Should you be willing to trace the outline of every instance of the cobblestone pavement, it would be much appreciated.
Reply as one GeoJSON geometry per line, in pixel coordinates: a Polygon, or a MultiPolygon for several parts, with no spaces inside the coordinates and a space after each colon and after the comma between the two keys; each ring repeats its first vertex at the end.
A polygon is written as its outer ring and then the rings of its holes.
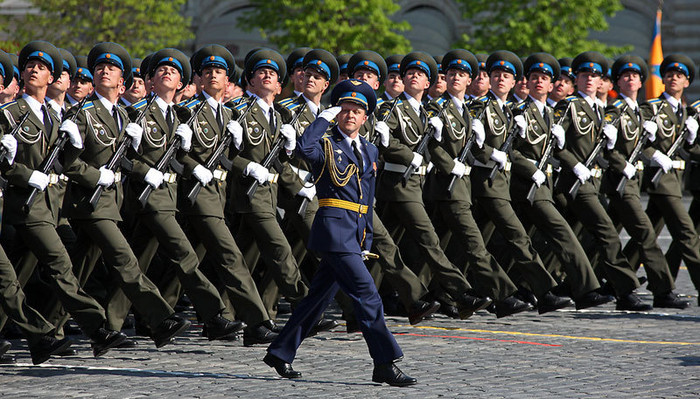
{"type": "MultiPolygon", "coordinates": [[[[617,312],[612,304],[585,311],[559,311],[541,316],[531,312],[498,320],[491,314],[480,312],[466,321],[438,317],[410,327],[405,318],[388,317],[387,322],[405,353],[405,360],[398,365],[407,373],[418,378],[418,385],[404,389],[371,383],[372,364],[360,334],[346,334],[344,327],[305,340],[293,366],[304,374],[300,380],[282,380],[262,362],[266,346],[243,347],[242,342],[210,342],[200,336],[201,326],[194,326],[173,344],[157,350],[149,340],[137,338],[139,348],[132,350],[113,350],[100,359],[93,359],[86,337],[77,337],[74,345],[80,356],[51,360],[40,366],[32,366],[24,341],[14,340],[11,352],[19,358],[16,366],[0,366],[0,397],[199,397],[304,398],[352,397],[431,398],[700,398],[700,306],[686,269],[682,269],[677,282],[677,292],[691,296],[693,306],[685,310],[656,310],[646,313],[617,312]]],[[[638,291],[643,300],[651,302],[651,295],[643,288],[638,291]]],[[[331,308],[328,315],[340,319],[337,308],[331,308]]],[[[668,245],[668,236],[662,236],[663,247],[668,245]]]]}

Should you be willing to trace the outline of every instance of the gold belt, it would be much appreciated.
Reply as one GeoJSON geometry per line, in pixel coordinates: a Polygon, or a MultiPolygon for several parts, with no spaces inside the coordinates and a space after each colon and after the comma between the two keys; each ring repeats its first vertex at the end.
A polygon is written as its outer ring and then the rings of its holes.
{"type": "Polygon", "coordinates": [[[322,198],[318,200],[319,207],[331,207],[343,209],[355,212],[362,214],[366,214],[368,211],[368,206],[352,202],[339,199],[331,198],[322,198]]]}

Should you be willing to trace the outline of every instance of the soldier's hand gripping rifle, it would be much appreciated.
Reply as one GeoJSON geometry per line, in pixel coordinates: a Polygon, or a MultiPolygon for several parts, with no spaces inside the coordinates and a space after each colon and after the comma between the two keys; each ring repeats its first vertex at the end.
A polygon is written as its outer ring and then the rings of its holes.
{"type": "MultiPolygon", "coordinates": [[[[133,166],[131,162],[126,157],[126,155],[128,148],[132,143],[132,139],[129,135],[125,134],[125,136],[119,144],[114,153],[106,165],[106,169],[115,172],[120,166],[127,170],[131,170],[133,166]]],[[[104,186],[98,185],[92,195],[89,202],[93,211],[96,209],[100,198],[105,188],[104,186]]],[[[140,112],[137,117],[137,118],[132,122],[140,126],[156,96],[152,95],[145,106],[140,112]]]]}
{"type": "MultiPolygon", "coordinates": [[[[420,155],[423,156],[427,150],[429,142],[433,138],[434,134],[432,130],[436,127],[430,127],[430,130],[428,129],[429,117],[426,116],[425,124],[423,129],[424,135],[417,147],[415,152],[420,155]]],[[[405,171],[402,177],[402,185],[404,188],[417,168],[412,163],[407,166],[405,171]]],[[[449,103],[445,101],[446,105],[442,107],[437,116],[439,118],[444,118],[446,110],[449,103]]]]}
{"type": "MultiPolygon", "coordinates": [[[[61,173],[63,168],[58,159],[59,156],[65,145],[68,140],[68,132],[63,132],[56,141],[49,155],[42,161],[40,171],[42,173],[48,175],[52,169],[56,171],[57,175],[61,173]]],[[[28,214],[39,192],[38,188],[33,188],[23,206],[23,211],[28,214]]],[[[76,106],[78,111],[71,115],[70,120],[75,123],[78,114],[85,104],[88,98],[86,95],[76,106]]]]}
{"type": "MultiPolygon", "coordinates": [[[[175,158],[183,140],[178,136],[174,136],[170,143],[167,150],[161,157],[156,165],[155,169],[162,173],[164,173],[170,166],[178,174],[182,174],[182,166],[175,158]]],[[[141,193],[138,198],[142,209],[145,209],[149,197],[155,189],[148,183],[141,193]]],[[[193,129],[198,116],[204,108],[206,101],[202,101],[188,119],[186,125],[193,129]]]]}
{"type": "MultiPolygon", "coordinates": [[[[555,146],[559,144],[557,138],[552,136],[548,144],[545,148],[542,156],[537,166],[539,171],[546,173],[547,166],[549,165],[555,146]]],[[[527,199],[531,205],[534,203],[536,191],[538,187],[534,181],[529,190],[527,195],[527,199]]],[[[571,106],[572,102],[570,100],[566,108],[564,113],[562,114],[562,118],[560,118],[556,125],[560,127],[562,121],[568,112],[571,106]]]]}
{"type": "MultiPolygon", "coordinates": [[[[472,131],[472,133],[465,144],[458,158],[459,162],[466,163],[472,146],[473,146],[476,141],[476,133],[472,131]]],[[[448,197],[452,196],[454,189],[456,183],[459,178],[458,176],[453,174],[447,188],[447,193],[448,197]]],[[[483,108],[475,119],[481,120],[491,102],[490,96],[485,103],[483,108]]]]}
{"type": "MultiPolygon", "coordinates": [[[[512,126],[499,150],[504,153],[509,153],[512,147],[512,143],[515,137],[518,133],[518,125],[514,121],[512,126]]],[[[496,175],[499,169],[500,164],[495,163],[491,170],[488,178],[489,182],[492,182],[496,175]]]]}
{"type": "MultiPolygon", "coordinates": [[[[669,158],[673,158],[677,154],[683,157],[682,152],[684,151],[682,147],[683,143],[686,139],[689,133],[687,126],[687,124],[682,133],[678,136],[676,140],[669,149],[665,155],[669,158]]],[[[659,168],[651,179],[651,183],[652,183],[655,189],[659,184],[662,177],[666,172],[661,168],[659,168]]],[[[685,157],[687,159],[687,153],[685,157]]]]}
{"type": "MultiPolygon", "coordinates": [[[[228,171],[233,167],[232,162],[226,157],[225,152],[230,146],[233,139],[233,134],[226,128],[226,132],[216,148],[203,166],[213,173],[213,172],[219,164],[228,171]]],[[[190,190],[187,196],[187,199],[192,206],[195,203],[198,195],[204,186],[201,182],[195,179],[194,185],[190,190]]],[[[256,97],[251,96],[247,103],[245,110],[241,113],[237,119],[238,124],[242,122],[253,107],[256,101],[256,97]]]]}
{"type": "MultiPolygon", "coordinates": [[[[633,164],[637,162],[641,153],[651,134],[650,132],[645,132],[645,134],[639,139],[630,155],[629,159],[627,161],[628,163],[633,164]]],[[[628,179],[624,174],[623,174],[616,188],[617,193],[621,196],[623,195],[628,179]]],[[[656,119],[661,108],[659,106],[654,115],[651,120],[653,120],[656,124],[656,119]]],[[[640,126],[640,130],[644,128],[640,126]]]]}
{"type": "MultiPolygon", "coordinates": [[[[10,123],[12,127],[12,131],[8,134],[14,137],[19,131],[24,123],[28,118],[30,114],[31,110],[25,113],[16,124],[11,115],[6,110],[6,117],[10,123]]],[[[4,159],[8,153],[8,149],[4,146],[0,146],[0,159],[4,159]]],[[[4,177],[0,176],[0,189],[4,190],[7,186],[7,181],[4,177]]]]}
{"type": "MultiPolygon", "coordinates": [[[[377,122],[386,122],[389,118],[395,109],[399,101],[399,100],[398,96],[393,100],[392,104],[387,113],[383,116],[381,120],[377,122]]],[[[378,133],[375,128],[376,124],[374,125],[373,126],[374,134],[372,138],[371,139],[372,144],[373,144],[378,147],[379,144],[381,140],[381,134],[378,133]]]]}

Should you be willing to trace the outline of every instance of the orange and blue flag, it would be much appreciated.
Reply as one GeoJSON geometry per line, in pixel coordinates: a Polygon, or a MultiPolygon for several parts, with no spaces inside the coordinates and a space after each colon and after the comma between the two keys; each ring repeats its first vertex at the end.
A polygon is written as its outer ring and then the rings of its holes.
{"type": "Polygon", "coordinates": [[[652,38],[649,60],[649,65],[651,73],[646,83],[646,98],[648,99],[657,98],[664,91],[664,87],[659,68],[663,60],[663,56],[661,40],[661,24],[662,12],[660,6],[657,11],[652,38]]]}

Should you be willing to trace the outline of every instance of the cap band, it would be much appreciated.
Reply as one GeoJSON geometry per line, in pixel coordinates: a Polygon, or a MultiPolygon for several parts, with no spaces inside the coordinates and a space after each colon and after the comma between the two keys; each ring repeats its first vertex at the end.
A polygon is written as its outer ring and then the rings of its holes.
{"type": "Polygon", "coordinates": [[[626,63],[619,68],[619,72],[618,73],[620,76],[623,72],[630,71],[636,72],[641,74],[642,69],[641,68],[638,64],[634,63],[626,63]]]}
{"type": "Polygon", "coordinates": [[[19,81],[20,72],[18,68],[18,67],[13,65],[13,71],[16,79],[19,81]]]}
{"type": "Polygon", "coordinates": [[[566,76],[572,79],[572,80],[575,79],[575,75],[573,72],[572,68],[569,66],[561,66],[561,74],[562,76],[566,76]]]}
{"type": "Polygon", "coordinates": [[[424,61],[418,60],[414,60],[409,63],[408,64],[405,69],[406,71],[412,68],[417,68],[425,72],[429,80],[431,77],[430,69],[429,67],[424,61]]]}
{"type": "Polygon", "coordinates": [[[672,62],[674,63],[669,63],[664,71],[664,75],[667,71],[672,70],[676,70],[681,72],[685,74],[686,77],[689,77],[689,71],[688,67],[684,64],[679,62],[672,62]]]}
{"type": "Polygon", "coordinates": [[[263,67],[271,68],[277,72],[279,72],[279,67],[277,63],[274,60],[270,59],[263,59],[259,61],[253,66],[252,71],[255,71],[260,68],[263,67]]]}
{"type": "Polygon", "coordinates": [[[305,66],[305,68],[312,67],[322,73],[325,74],[327,80],[329,80],[331,75],[331,72],[330,68],[327,64],[320,60],[310,60],[305,66]]]}
{"type": "Polygon", "coordinates": [[[228,72],[228,64],[223,57],[214,55],[209,56],[205,57],[201,64],[200,70],[206,67],[216,67],[224,69],[228,72]]]}
{"type": "Polygon", "coordinates": [[[351,92],[346,92],[340,95],[337,102],[339,104],[346,101],[354,102],[363,106],[367,111],[368,107],[368,101],[366,97],[360,92],[353,91],[351,92]]]}
{"type": "Polygon", "coordinates": [[[157,66],[164,64],[170,65],[174,67],[178,70],[181,75],[183,74],[183,68],[181,63],[174,57],[163,57],[157,64],[157,66]]]}
{"type": "Polygon", "coordinates": [[[48,64],[53,72],[54,69],[54,63],[52,57],[47,54],[46,52],[40,51],[33,51],[27,58],[27,60],[32,59],[39,59],[48,64]]]}
{"type": "Polygon", "coordinates": [[[121,59],[116,55],[112,53],[103,53],[97,57],[93,65],[97,65],[101,63],[106,62],[114,65],[118,67],[123,71],[124,69],[124,65],[121,59]]]}
{"type": "Polygon", "coordinates": [[[388,73],[391,72],[399,72],[400,70],[400,63],[396,63],[388,65],[388,73]]]}
{"type": "Polygon", "coordinates": [[[370,60],[362,60],[356,64],[354,70],[353,69],[353,74],[359,69],[366,68],[364,69],[369,69],[376,73],[379,77],[380,73],[380,69],[378,65],[374,62],[370,60]]]}
{"type": "Polygon", "coordinates": [[[76,73],[76,77],[78,77],[84,80],[87,80],[91,81],[93,80],[93,76],[87,68],[82,68],[82,67],[77,69],[76,73]]]}
{"type": "Polygon", "coordinates": [[[554,74],[552,66],[546,63],[539,62],[541,63],[535,63],[531,65],[528,71],[528,74],[534,72],[538,72],[543,73],[550,76],[552,78],[554,74]]]}
{"type": "Polygon", "coordinates": [[[460,69],[469,72],[471,75],[472,71],[470,64],[465,60],[461,59],[455,59],[451,61],[450,61],[447,66],[447,70],[454,68],[460,69]]]}
{"type": "Polygon", "coordinates": [[[5,76],[5,72],[4,68],[2,64],[0,64],[0,76],[6,77],[5,76]]]}
{"type": "Polygon", "coordinates": [[[505,60],[498,60],[491,64],[489,71],[490,72],[495,69],[500,69],[513,74],[514,75],[516,75],[516,69],[514,65],[510,62],[505,60]]]}
{"type": "Polygon", "coordinates": [[[293,70],[297,67],[299,66],[303,66],[303,61],[304,57],[300,57],[293,62],[291,66],[291,70],[293,70]]]}
{"type": "Polygon", "coordinates": [[[339,69],[341,73],[346,72],[347,72],[348,64],[349,63],[344,63],[339,66],[339,69]]]}
{"type": "Polygon", "coordinates": [[[67,71],[70,71],[70,67],[69,63],[65,60],[63,60],[63,69],[67,71]]]}
{"type": "Polygon", "coordinates": [[[584,71],[582,72],[589,72],[601,74],[603,73],[603,69],[601,65],[597,63],[593,62],[584,62],[577,66],[576,74],[577,73],[584,71]]]}
{"type": "Polygon", "coordinates": [[[140,68],[136,67],[137,68],[132,68],[132,75],[137,77],[141,75],[140,70],[140,68]]]}

